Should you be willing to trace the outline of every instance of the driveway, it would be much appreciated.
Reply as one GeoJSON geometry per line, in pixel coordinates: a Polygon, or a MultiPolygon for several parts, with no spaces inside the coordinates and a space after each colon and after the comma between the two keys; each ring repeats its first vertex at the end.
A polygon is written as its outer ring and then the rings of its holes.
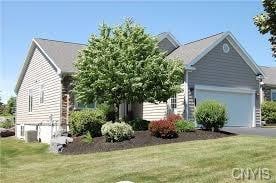
{"type": "Polygon", "coordinates": [[[255,128],[239,127],[225,127],[221,129],[224,131],[225,131],[238,134],[245,135],[257,135],[269,137],[276,137],[276,128],[255,128]]]}

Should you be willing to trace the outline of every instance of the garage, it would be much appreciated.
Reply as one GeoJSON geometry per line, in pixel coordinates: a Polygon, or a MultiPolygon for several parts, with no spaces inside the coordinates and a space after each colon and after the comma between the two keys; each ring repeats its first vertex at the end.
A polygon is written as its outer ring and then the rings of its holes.
{"type": "Polygon", "coordinates": [[[228,115],[228,121],[226,126],[236,126],[255,127],[255,91],[253,90],[241,88],[235,88],[221,87],[213,86],[195,85],[195,102],[197,106],[204,101],[209,100],[215,100],[225,105],[227,109],[228,115]]]}

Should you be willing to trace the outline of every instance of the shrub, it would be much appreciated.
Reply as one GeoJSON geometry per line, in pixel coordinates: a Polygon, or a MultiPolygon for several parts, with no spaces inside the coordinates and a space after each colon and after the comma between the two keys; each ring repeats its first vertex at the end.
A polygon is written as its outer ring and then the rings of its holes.
{"type": "Polygon", "coordinates": [[[134,132],[131,126],[128,124],[124,122],[116,122],[114,123],[108,122],[102,126],[101,130],[102,136],[103,134],[106,138],[106,141],[109,142],[118,142],[130,139],[131,138],[134,136],[134,132]]]}
{"type": "Polygon", "coordinates": [[[127,123],[132,126],[133,130],[137,131],[146,130],[148,129],[148,124],[149,126],[150,121],[144,120],[140,118],[137,118],[137,119],[129,121],[127,123]]]}
{"type": "Polygon", "coordinates": [[[105,115],[103,111],[98,109],[88,109],[80,111],[75,111],[70,114],[69,122],[69,126],[71,131],[74,135],[84,135],[90,132],[93,137],[102,135],[101,134],[101,127],[105,122],[105,115]]]}
{"type": "Polygon", "coordinates": [[[175,122],[179,120],[180,120],[184,119],[179,115],[173,114],[169,114],[166,118],[167,121],[171,122],[175,122]]]}
{"type": "Polygon", "coordinates": [[[8,129],[13,127],[14,125],[14,124],[11,119],[6,119],[5,121],[0,123],[0,128],[4,128],[8,129]]]}
{"type": "Polygon", "coordinates": [[[93,142],[93,138],[90,132],[87,132],[86,136],[85,134],[82,140],[83,142],[88,143],[89,143],[89,144],[93,142]]]}
{"type": "Polygon", "coordinates": [[[184,132],[190,132],[195,131],[195,124],[193,122],[185,120],[178,120],[177,122],[176,120],[175,126],[176,124],[176,129],[177,133],[184,132]]]}
{"type": "Polygon", "coordinates": [[[102,111],[104,114],[107,122],[108,121],[115,121],[115,112],[113,107],[112,106],[105,103],[104,103],[97,105],[97,109],[102,111]]]}
{"type": "Polygon", "coordinates": [[[227,120],[227,114],[226,107],[216,101],[205,101],[198,106],[195,112],[195,116],[196,120],[197,123],[202,125],[205,129],[210,130],[214,130],[216,131],[224,126],[227,120]]]}
{"type": "Polygon", "coordinates": [[[175,124],[174,122],[169,121],[166,119],[160,119],[162,120],[152,121],[149,124],[149,130],[153,136],[164,138],[172,138],[177,137],[176,129],[175,124]]]}
{"type": "Polygon", "coordinates": [[[276,102],[274,101],[266,101],[262,104],[261,108],[262,120],[266,121],[266,123],[276,123],[276,102]]]}

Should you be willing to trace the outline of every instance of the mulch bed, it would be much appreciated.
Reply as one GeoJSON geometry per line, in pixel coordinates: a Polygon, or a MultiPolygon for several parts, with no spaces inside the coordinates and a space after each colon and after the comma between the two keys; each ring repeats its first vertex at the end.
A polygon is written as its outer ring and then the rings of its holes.
{"type": "Polygon", "coordinates": [[[158,138],[150,135],[150,131],[135,131],[135,137],[129,140],[121,142],[110,143],[105,141],[105,137],[97,137],[93,138],[93,143],[88,144],[82,141],[80,137],[74,137],[73,143],[68,144],[65,148],[62,154],[83,154],[97,152],[104,152],[118,150],[133,148],[140,147],[156,145],[161,144],[165,144],[179,142],[198,140],[202,140],[213,139],[231,136],[236,135],[231,133],[222,131],[220,132],[213,132],[201,130],[197,130],[193,132],[180,133],[177,138],[167,139],[158,138]]]}

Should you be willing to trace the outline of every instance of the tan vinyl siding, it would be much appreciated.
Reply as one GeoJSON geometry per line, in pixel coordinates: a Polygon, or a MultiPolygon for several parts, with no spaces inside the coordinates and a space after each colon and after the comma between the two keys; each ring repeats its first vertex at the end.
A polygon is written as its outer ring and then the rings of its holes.
{"type": "Polygon", "coordinates": [[[17,124],[26,123],[34,123],[47,122],[51,113],[53,116],[53,120],[58,120],[60,123],[61,107],[61,83],[60,78],[54,68],[43,55],[37,47],[34,51],[28,67],[25,74],[21,85],[18,92],[17,99],[16,122],[17,124]],[[33,89],[33,108],[31,113],[28,112],[28,93],[29,89],[33,89]],[[44,86],[44,103],[40,103],[40,87],[42,83],[44,86]]]}
{"type": "MultiPolygon", "coordinates": [[[[157,104],[149,103],[143,103],[143,119],[150,120],[157,120],[166,117],[167,113],[168,105],[170,105],[169,100],[170,100],[169,98],[168,103],[161,103],[157,104]]],[[[177,94],[176,96],[177,104],[176,113],[182,116],[184,116],[185,103],[184,86],[185,85],[181,85],[181,87],[183,91],[177,94]]]]}
{"type": "Polygon", "coordinates": [[[143,119],[148,120],[157,120],[165,117],[167,113],[167,104],[165,103],[153,104],[155,103],[149,103],[145,102],[147,103],[143,103],[143,119]]]}

